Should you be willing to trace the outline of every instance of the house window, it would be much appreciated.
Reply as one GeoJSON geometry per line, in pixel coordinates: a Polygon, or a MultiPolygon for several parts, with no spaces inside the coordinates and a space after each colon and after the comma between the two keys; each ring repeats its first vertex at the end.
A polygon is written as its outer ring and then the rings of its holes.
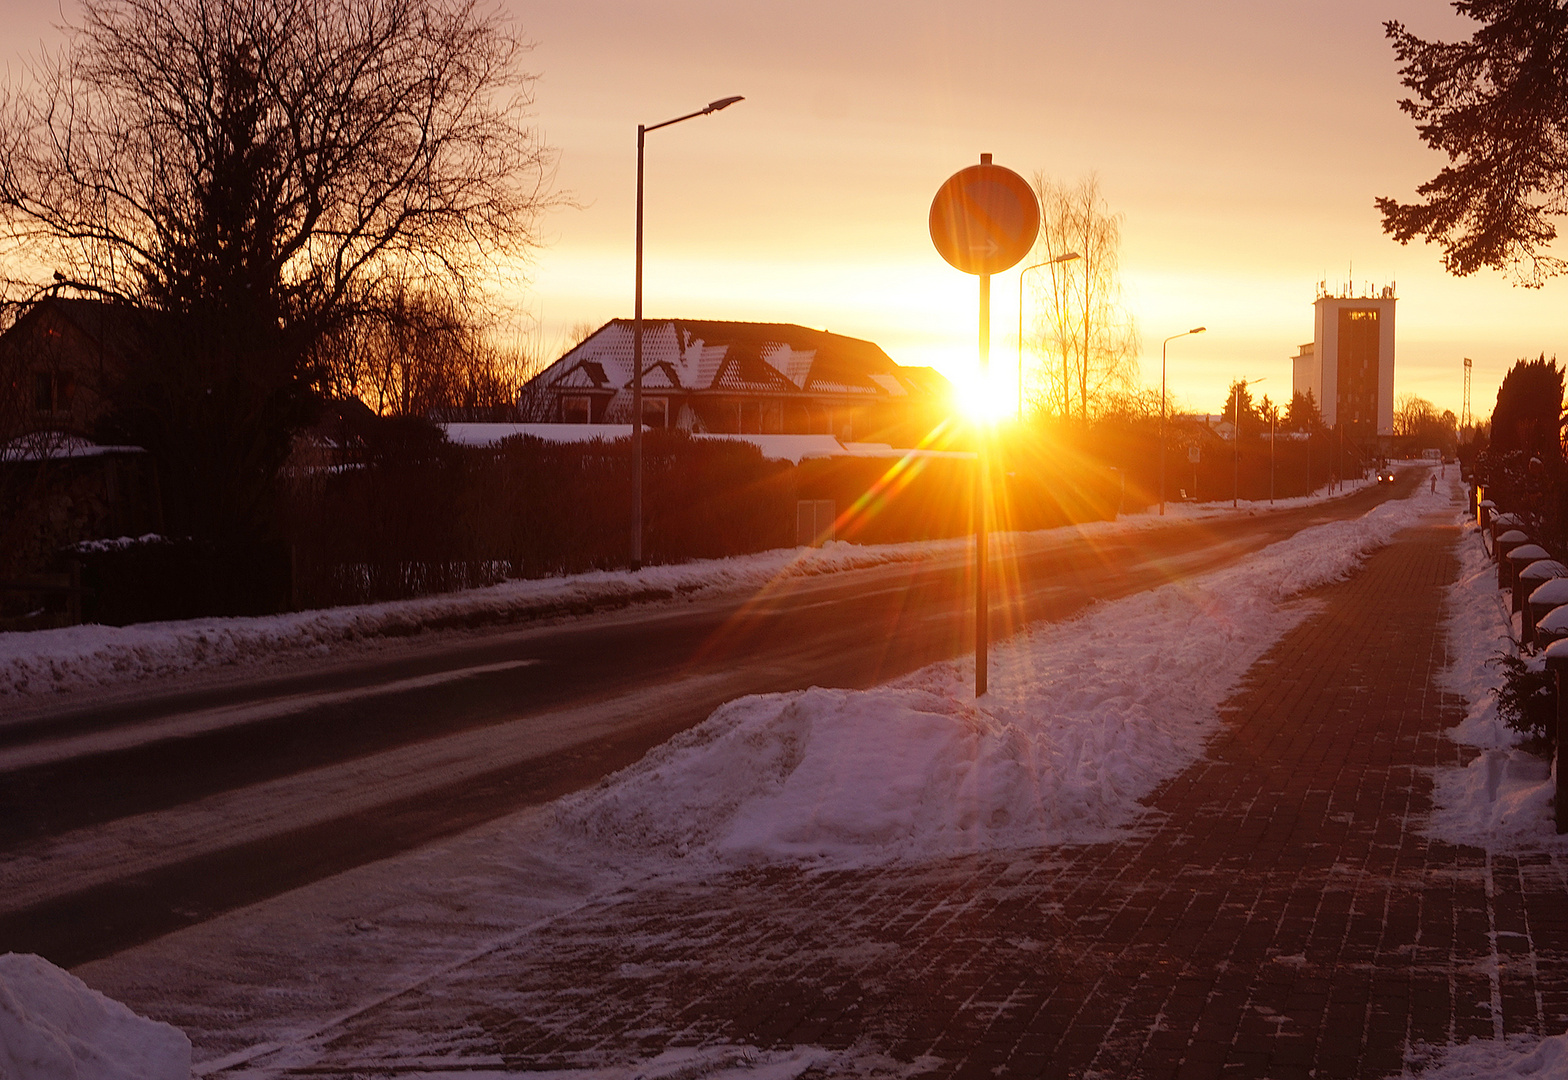
{"type": "Polygon", "coordinates": [[[642,402],[643,424],[652,428],[668,428],[668,399],[661,397],[644,397],[642,402]]]}
{"type": "Polygon", "coordinates": [[[576,424],[588,424],[592,422],[592,399],[585,395],[563,395],[560,400],[561,404],[561,418],[563,423],[576,424]]]}
{"type": "Polygon", "coordinates": [[[34,406],[36,411],[42,413],[68,412],[74,395],[74,378],[68,373],[37,371],[35,375],[34,390],[34,406]]]}

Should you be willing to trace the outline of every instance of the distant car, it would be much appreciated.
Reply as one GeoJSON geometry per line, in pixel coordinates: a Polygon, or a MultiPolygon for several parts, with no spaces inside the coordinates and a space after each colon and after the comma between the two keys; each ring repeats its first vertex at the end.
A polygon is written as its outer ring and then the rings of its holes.
{"type": "Polygon", "coordinates": [[[1383,483],[1392,483],[1395,479],[1393,469],[1385,467],[1378,470],[1377,475],[1378,482],[1383,483]]]}

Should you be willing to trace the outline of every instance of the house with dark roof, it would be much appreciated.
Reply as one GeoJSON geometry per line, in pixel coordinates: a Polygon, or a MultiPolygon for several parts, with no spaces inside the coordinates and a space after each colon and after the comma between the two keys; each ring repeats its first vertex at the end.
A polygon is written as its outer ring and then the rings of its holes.
{"type": "MultiPolygon", "coordinates": [[[[651,427],[672,427],[696,433],[824,434],[846,441],[880,441],[911,446],[949,413],[951,387],[934,369],[900,366],[872,342],[790,324],[663,319],[643,321],[643,422],[651,427]]],[[[518,405],[525,419],[543,423],[631,424],[633,371],[633,321],[619,318],[604,325],[523,386],[518,405]]]]}
{"type": "Polygon", "coordinates": [[[47,296],[33,305],[0,338],[0,370],[5,372],[17,397],[7,415],[8,426],[19,426],[22,432],[44,431],[86,436],[107,407],[109,388],[123,375],[139,345],[144,326],[143,314],[131,306],[86,299],[47,296]]]}
{"type": "MultiPolygon", "coordinates": [[[[139,446],[97,445],[89,440],[109,404],[109,393],[141,352],[145,325],[143,314],[130,306],[48,295],[29,308],[0,338],[0,402],[0,578],[23,577],[50,569],[63,547],[82,542],[162,531],[162,514],[158,478],[150,455],[139,446]]],[[[0,621],[8,604],[37,599],[23,592],[0,596],[0,621]]]]}

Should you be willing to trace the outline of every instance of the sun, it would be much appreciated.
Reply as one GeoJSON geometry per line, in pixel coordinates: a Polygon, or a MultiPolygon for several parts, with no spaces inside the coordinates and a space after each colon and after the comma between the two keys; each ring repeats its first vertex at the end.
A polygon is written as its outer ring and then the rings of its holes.
{"type": "Polygon", "coordinates": [[[999,378],[994,368],[988,378],[982,378],[978,372],[972,369],[953,379],[956,399],[960,412],[972,422],[992,423],[1013,415],[1016,408],[1015,391],[1006,378],[999,378]]]}

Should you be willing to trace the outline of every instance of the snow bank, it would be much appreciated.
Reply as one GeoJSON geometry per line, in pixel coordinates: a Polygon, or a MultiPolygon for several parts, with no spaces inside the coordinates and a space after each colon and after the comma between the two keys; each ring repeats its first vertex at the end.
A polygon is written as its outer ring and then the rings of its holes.
{"type": "MultiPolygon", "coordinates": [[[[1425,832],[1437,839],[1499,851],[1568,846],[1555,832],[1553,806],[1555,791],[1549,762],[1517,748],[1522,736],[1506,726],[1497,715],[1496,688],[1502,675],[1490,659],[1515,652],[1512,617],[1503,592],[1496,588],[1495,568],[1485,553],[1474,521],[1466,521],[1459,549],[1461,570],[1447,597],[1446,625],[1451,659],[1441,678],[1444,688],[1466,699],[1467,717],[1448,734],[1457,742],[1480,748],[1482,753],[1464,768],[1438,770],[1434,777],[1434,811],[1425,832]]],[[[1539,657],[1526,661],[1539,667],[1539,657]]]]}
{"type": "Polygon", "coordinates": [[[976,702],[971,696],[972,662],[936,664],[885,686],[863,691],[823,689],[741,698],[588,792],[561,802],[556,821],[566,833],[626,852],[741,860],[809,860],[857,866],[892,859],[918,860],[969,851],[1104,839],[1143,813],[1139,800],[1198,757],[1218,723],[1216,710],[1245,672],[1311,606],[1286,603],[1301,590],[1343,577],[1368,553],[1431,509],[1450,505],[1447,496],[1422,494],[1382,505],[1361,518],[1308,529],[1230,569],[1097,607],[1068,623],[1040,625],[993,650],[993,692],[976,702]]]}
{"type": "Polygon", "coordinates": [[[87,987],[82,981],[35,955],[8,953],[0,957],[0,1078],[7,1080],[190,1080],[191,1044],[186,1036],[174,1026],[140,1017],[125,1006],[87,987]]]}
{"type": "Polygon", "coordinates": [[[1525,1035],[1514,1035],[1502,1040],[1473,1040],[1469,1043],[1437,1049],[1427,1048],[1411,1055],[1411,1063],[1422,1066],[1418,1075],[1424,1080],[1503,1080],[1515,1077],[1528,1077],[1532,1080],[1568,1080],[1568,1033],[1544,1039],[1525,1035]]]}

